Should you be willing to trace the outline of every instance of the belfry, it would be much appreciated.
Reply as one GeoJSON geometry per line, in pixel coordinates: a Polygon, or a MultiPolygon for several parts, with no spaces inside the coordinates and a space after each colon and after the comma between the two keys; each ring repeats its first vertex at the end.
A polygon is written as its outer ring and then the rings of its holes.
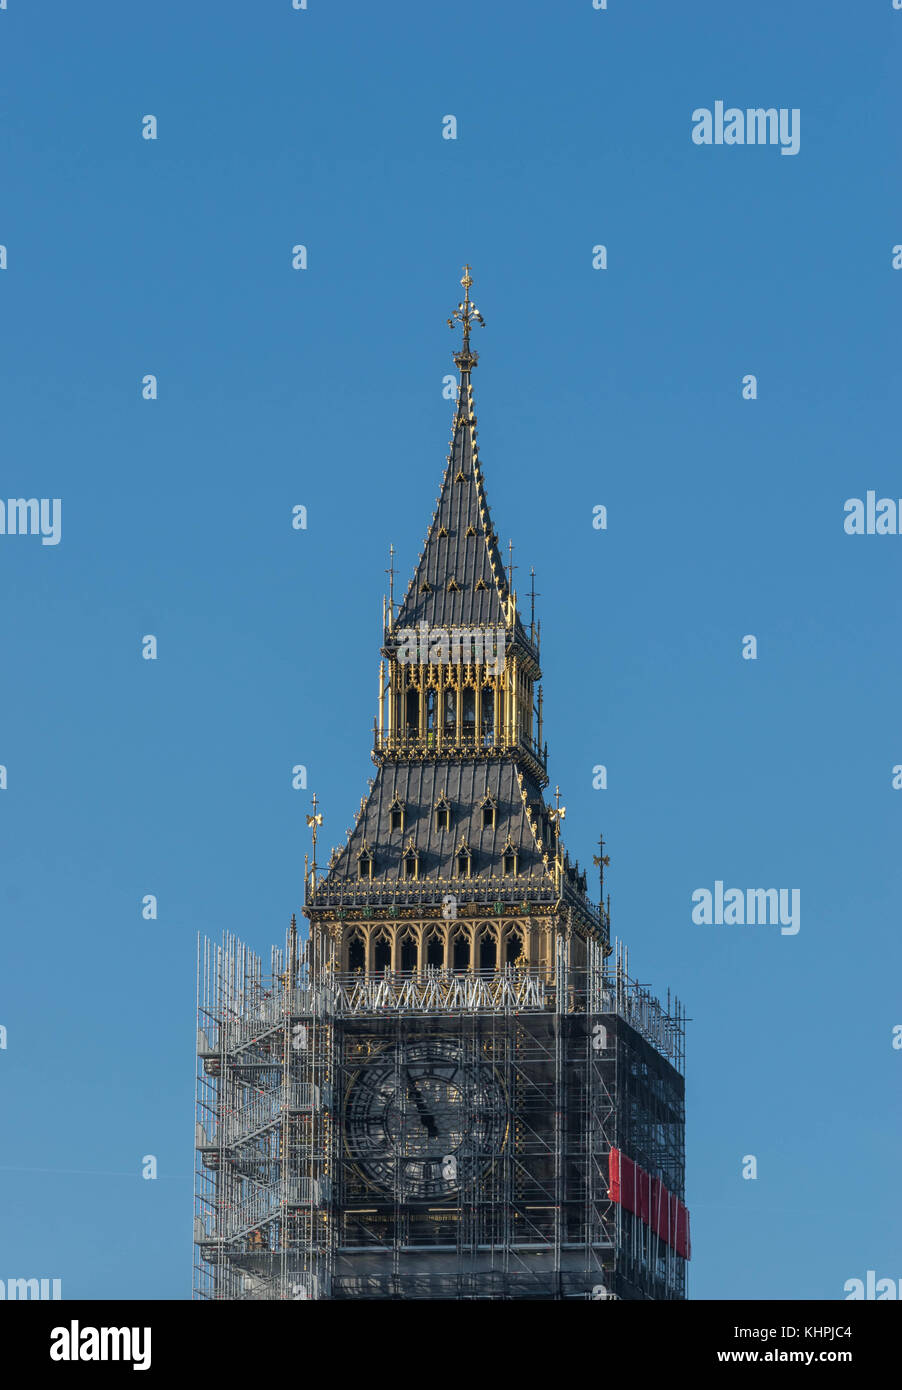
{"type": "MultiPolygon", "coordinates": [[[[318,802],[308,818],[314,847],[305,875],[306,940],[294,920],[266,975],[259,957],[233,937],[199,947],[196,1293],[201,1298],[420,1299],[684,1299],[690,1230],[684,1199],[684,1023],[679,1001],[665,1005],[630,977],[626,949],[610,939],[610,910],[590,897],[586,875],[563,848],[561,793],[546,800],[548,755],[543,730],[539,631],[533,605],[526,621],[489,509],[478,445],[471,336],[484,320],[470,297],[470,267],[464,267],[464,297],[448,323],[463,334],[455,359],[459,383],[445,472],[426,539],[403,599],[394,598],[394,556],[384,621],[372,756],[377,770],[345,842],[333,850],[325,871],[317,865],[318,802]]],[[[597,858],[603,893],[606,858],[602,839],[597,858]]]]}

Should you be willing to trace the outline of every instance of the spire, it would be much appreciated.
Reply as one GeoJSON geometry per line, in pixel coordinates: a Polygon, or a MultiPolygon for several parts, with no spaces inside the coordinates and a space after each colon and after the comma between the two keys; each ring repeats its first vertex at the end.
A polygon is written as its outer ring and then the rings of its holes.
{"type": "Polygon", "coordinates": [[[434,514],[412,579],[399,607],[393,629],[413,628],[426,621],[430,627],[507,627],[514,621],[521,640],[528,640],[514,614],[511,586],[490,514],[479,457],[474,397],[469,376],[479,357],[469,344],[473,325],[485,326],[481,313],[469,296],[473,280],[470,266],[466,264],[461,282],[466,294],[447,321],[452,330],[459,324],[463,339],[453,358],[460,375],[447,464],[434,514]]]}

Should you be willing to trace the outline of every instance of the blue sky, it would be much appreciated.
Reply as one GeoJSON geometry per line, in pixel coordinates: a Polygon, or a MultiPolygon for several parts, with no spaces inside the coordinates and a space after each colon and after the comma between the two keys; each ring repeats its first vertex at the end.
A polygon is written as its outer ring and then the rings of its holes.
{"type": "Polygon", "coordinates": [[[0,536],[0,760],[9,770],[0,801],[0,1100],[3,1116],[0,1276],[61,1277],[64,1297],[186,1298],[191,1288],[195,934],[234,930],[266,954],[301,901],[307,796],[291,789],[291,766],[303,762],[324,809],[326,846],[340,842],[367,784],[388,542],[404,589],[431,516],[450,432],[451,313],[466,260],[486,323],[474,380],[488,494],[503,547],[513,537],[521,600],[536,565],[551,773],[567,807],[566,844],[585,864],[604,829],[615,930],[628,941],[633,974],[684,999],[688,1010],[688,1198],[693,1224],[692,1297],[838,1299],[849,1277],[902,1277],[897,1177],[900,1153],[900,943],[902,794],[891,787],[902,752],[899,697],[902,537],[844,535],[843,502],[868,491],[902,498],[898,443],[899,167],[901,12],[880,3],[629,3],[366,4],[162,0],[153,6],[10,2],[0,14],[0,159],[2,495],[62,498],[62,543],[0,536]],[[715,883],[801,889],[801,932],[693,925],[691,893],[715,883]],[[691,111],[717,102],[801,110],[801,148],[695,146],[691,111]],[[159,660],[141,660],[143,634],[158,636],[159,660]],[[141,919],[144,894],[159,896],[159,920],[141,919]],[[158,1181],[140,1179],[146,1153],[159,1159],[158,1181]],[[308,247],[308,270],[291,270],[293,245],[308,247]],[[293,505],[308,507],[308,530],[291,530],[293,505]],[[608,791],[592,790],[594,764],[608,766],[608,791]],[[158,376],[158,400],[141,399],[144,374],[158,376]],[[744,374],[758,376],[758,400],[741,399],[744,374]],[[758,1180],[742,1181],[744,1154],[757,1155],[758,1180]],[[144,115],[157,116],[158,140],[140,138],[144,115]],[[757,661],[739,655],[747,633],[758,636],[757,661]],[[608,270],[592,270],[594,245],[607,246],[608,270]],[[608,531],[591,528],[597,503],[608,507],[608,531]],[[457,116],[458,139],[441,138],[445,115],[457,116]]]}

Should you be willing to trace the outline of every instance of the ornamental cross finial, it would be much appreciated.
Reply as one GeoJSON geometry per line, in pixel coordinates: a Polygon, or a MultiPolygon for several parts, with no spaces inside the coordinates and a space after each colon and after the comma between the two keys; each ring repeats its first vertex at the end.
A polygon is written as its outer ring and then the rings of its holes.
{"type": "Polygon", "coordinates": [[[542,596],[539,592],[535,590],[534,582],[536,573],[534,567],[530,569],[531,583],[530,595],[531,605],[530,640],[535,641],[535,598],[542,596]]]}
{"type": "Polygon", "coordinates": [[[610,857],[604,853],[605,844],[602,833],[599,838],[599,856],[593,856],[593,863],[599,868],[600,878],[600,901],[603,906],[604,894],[604,870],[610,863],[610,857]]]}
{"type": "Polygon", "coordinates": [[[449,326],[453,329],[456,321],[463,327],[463,341],[461,351],[454,356],[454,360],[461,370],[469,370],[476,365],[478,354],[470,351],[469,338],[471,324],[475,322],[485,327],[483,318],[477,307],[470,301],[469,290],[474,281],[470,274],[471,267],[468,263],[464,268],[464,274],[460,282],[465,290],[465,298],[447,321],[449,326]]]}

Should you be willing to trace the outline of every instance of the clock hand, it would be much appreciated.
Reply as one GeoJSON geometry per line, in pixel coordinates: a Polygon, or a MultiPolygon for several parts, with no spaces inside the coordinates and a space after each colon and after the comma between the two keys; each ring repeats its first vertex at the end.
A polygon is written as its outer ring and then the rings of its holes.
{"type": "Polygon", "coordinates": [[[435,1119],[431,1112],[427,1109],[418,1089],[414,1083],[408,1067],[406,1071],[408,1093],[412,1096],[422,1123],[431,1137],[437,1138],[438,1134],[435,1119]]]}

